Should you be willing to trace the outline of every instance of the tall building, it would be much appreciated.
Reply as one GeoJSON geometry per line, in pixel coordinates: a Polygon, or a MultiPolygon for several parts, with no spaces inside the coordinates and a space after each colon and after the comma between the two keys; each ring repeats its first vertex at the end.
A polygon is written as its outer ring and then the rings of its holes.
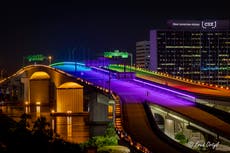
{"type": "Polygon", "coordinates": [[[213,84],[224,85],[230,86],[230,30],[230,22],[227,20],[220,20],[214,21],[208,20],[204,21],[192,20],[168,20],[168,29],[158,30],[150,30],[150,66],[152,70],[169,73],[175,76],[180,76],[213,84]]]}
{"type": "Polygon", "coordinates": [[[149,68],[150,64],[150,48],[149,41],[145,41],[147,40],[143,41],[136,42],[136,66],[142,68],[149,69],[150,67],[149,68]]]}

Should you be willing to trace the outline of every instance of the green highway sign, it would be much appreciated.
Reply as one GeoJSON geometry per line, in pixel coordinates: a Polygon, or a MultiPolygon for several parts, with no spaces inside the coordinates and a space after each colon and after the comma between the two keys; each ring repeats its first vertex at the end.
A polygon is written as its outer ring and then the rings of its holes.
{"type": "Polygon", "coordinates": [[[115,50],[112,52],[104,52],[104,57],[110,58],[115,57],[128,58],[128,52],[120,52],[119,50],[115,50]]]}
{"type": "Polygon", "coordinates": [[[47,58],[45,57],[47,56],[45,56],[41,54],[36,54],[38,55],[30,55],[25,58],[30,62],[42,61],[47,58]]]}

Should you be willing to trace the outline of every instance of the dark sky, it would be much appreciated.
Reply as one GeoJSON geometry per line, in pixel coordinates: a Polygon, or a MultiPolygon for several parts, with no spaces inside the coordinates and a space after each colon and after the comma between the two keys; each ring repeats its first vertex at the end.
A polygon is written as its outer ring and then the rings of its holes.
{"type": "Polygon", "coordinates": [[[138,0],[137,2],[129,1],[102,1],[96,0],[93,2],[82,0],[44,1],[40,0],[28,1],[8,1],[0,5],[1,9],[0,42],[0,69],[4,69],[9,73],[13,73],[21,67],[23,57],[32,54],[37,54],[52,55],[56,61],[64,58],[68,59],[70,51],[75,50],[75,57],[86,57],[94,55],[103,55],[103,51],[118,49],[130,52],[135,52],[135,42],[137,41],[149,39],[149,29],[155,29],[164,28],[167,19],[230,19],[230,9],[227,0],[224,1],[220,0],[215,3],[211,1],[201,1],[195,0],[185,1],[156,1],[154,0],[150,1],[138,0]]]}

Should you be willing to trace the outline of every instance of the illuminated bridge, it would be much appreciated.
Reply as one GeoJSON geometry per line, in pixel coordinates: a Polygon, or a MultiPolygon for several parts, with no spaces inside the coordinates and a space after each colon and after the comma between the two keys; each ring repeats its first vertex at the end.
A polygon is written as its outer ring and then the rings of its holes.
{"type": "MultiPolygon", "coordinates": [[[[31,66],[23,68],[31,71],[20,70],[14,76],[22,75],[21,76],[25,75],[30,83],[29,91],[32,92],[33,82],[43,81],[48,78],[52,78],[55,88],[57,88],[56,97],[62,97],[56,101],[57,105],[61,105],[64,97],[65,93],[62,93],[62,89],[75,89],[68,92],[77,92],[82,89],[84,85],[92,86],[111,94],[116,102],[116,110],[120,110],[121,114],[117,113],[117,118],[122,117],[116,124],[119,133],[132,145],[144,152],[188,152],[193,152],[193,151],[173,141],[164,135],[160,133],[156,127],[154,129],[154,120],[151,118],[150,111],[157,114],[160,114],[165,122],[168,118],[168,115],[175,116],[180,116],[176,118],[189,121],[188,125],[193,126],[204,132],[204,131],[221,140],[229,143],[230,135],[230,125],[222,120],[211,114],[196,107],[197,100],[202,101],[202,97],[206,101],[210,100],[209,96],[216,102],[227,104],[230,98],[230,93],[228,89],[221,88],[207,87],[201,84],[199,85],[192,82],[191,83],[168,78],[159,74],[155,75],[157,77],[144,73],[136,72],[137,77],[135,79],[135,74],[130,72],[126,73],[111,71],[96,67],[87,67],[83,64],[70,62],[63,62],[61,63],[53,64],[51,68],[47,66],[31,66]],[[77,83],[71,85],[65,84],[66,82],[77,83]],[[198,94],[196,88],[200,89],[198,94]],[[42,74],[34,75],[38,72],[42,74]],[[187,90],[183,91],[185,86],[187,90]]],[[[74,101],[82,102],[82,98],[70,100],[73,107],[81,107],[83,106],[73,106],[74,101]]],[[[64,103],[61,111],[67,111],[72,108],[65,108],[64,103]]],[[[115,70],[122,69],[122,67],[110,67],[115,70]]],[[[30,103],[32,98],[28,99],[24,88],[25,96],[30,103]]],[[[25,88],[27,82],[23,82],[23,76],[21,80],[24,84],[25,88]]],[[[74,112],[78,112],[82,110],[74,110],[74,112]]],[[[34,103],[39,102],[34,99],[34,103]]],[[[56,107],[56,111],[58,111],[58,107],[56,107]]]]}

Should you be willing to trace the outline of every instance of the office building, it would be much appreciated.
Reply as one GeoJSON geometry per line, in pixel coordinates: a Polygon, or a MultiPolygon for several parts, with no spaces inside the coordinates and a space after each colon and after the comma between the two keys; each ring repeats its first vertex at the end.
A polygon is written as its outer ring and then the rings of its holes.
{"type": "Polygon", "coordinates": [[[147,40],[143,41],[136,42],[136,66],[140,68],[142,68],[149,69],[150,61],[150,50],[149,41],[145,41],[147,40]]]}
{"type": "Polygon", "coordinates": [[[171,74],[175,76],[179,76],[212,84],[225,85],[230,86],[230,33],[229,27],[230,22],[227,20],[219,20],[215,21],[209,20],[204,21],[192,20],[169,20],[167,23],[168,27],[167,29],[157,30],[150,30],[150,64],[151,70],[163,72],[171,74]]]}

